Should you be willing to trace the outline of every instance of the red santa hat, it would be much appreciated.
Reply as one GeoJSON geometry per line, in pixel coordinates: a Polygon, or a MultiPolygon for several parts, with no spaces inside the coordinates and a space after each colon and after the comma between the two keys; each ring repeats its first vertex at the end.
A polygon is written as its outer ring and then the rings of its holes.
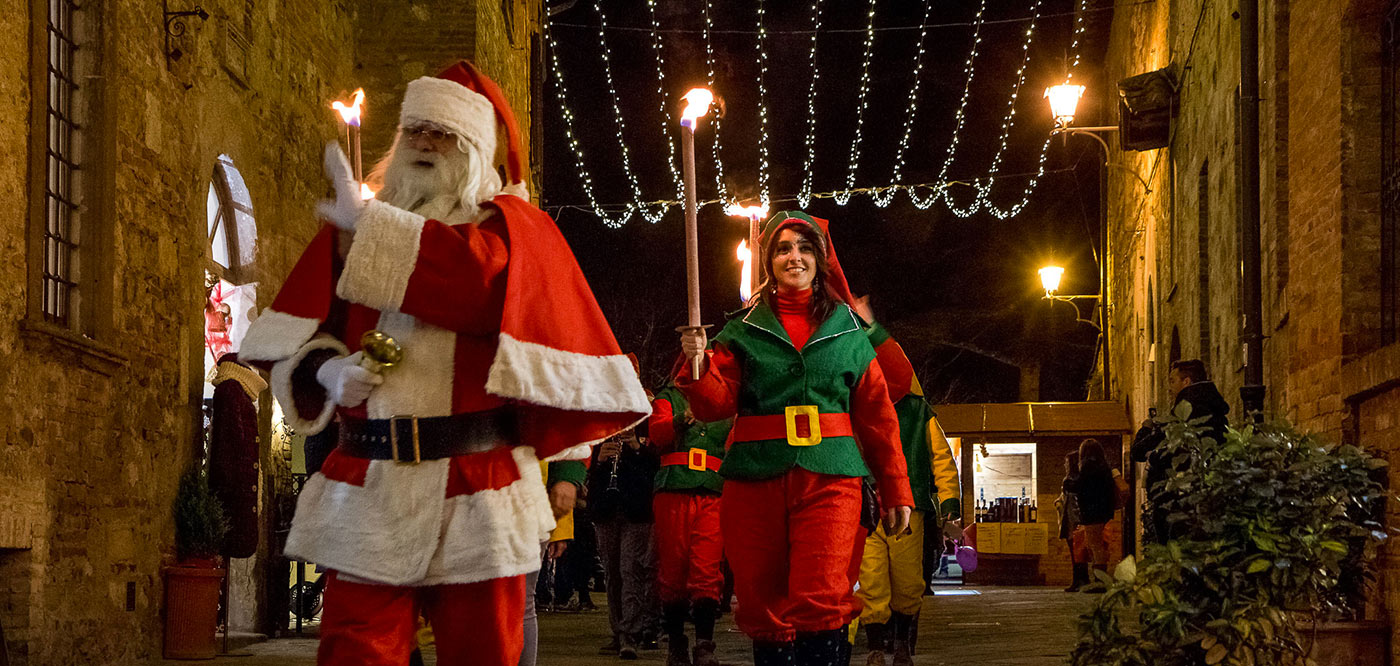
{"type": "Polygon", "coordinates": [[[506,166],[507,185],[523,182],[525,171],[524,155],[521,148],[519,127],[504,93],[496,83],[466,60],[461,60],[433,77],[422,77],[409,83],[401,107],[399,127],[409,127],[422,122],[431,122],[465,138],[487,154],[495,155],[499,138],[497,130],[497,122],[505,127],[505,139],[508,143],[506,166]]]}

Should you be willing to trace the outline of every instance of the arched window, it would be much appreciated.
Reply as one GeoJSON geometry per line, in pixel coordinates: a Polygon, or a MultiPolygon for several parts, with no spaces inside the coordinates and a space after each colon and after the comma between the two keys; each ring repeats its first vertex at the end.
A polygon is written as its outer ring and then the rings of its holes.
{"type": "MultiPolygon", "coordinates": [[[[252,204],[246,184],[229,156],[220,155],[214,167],[209,184],[206,203],[208,252],[205,277],[206,299],[204,310],[205,324],[205,361],[206,377],[212,372],[222,354],[237,351],[242,338],[256,312],[256,285],[253,266],[256,248],[256,227],[252,204]]],[[[206,398],[212,396],[212,385],[205,383],[206,398]]]]}

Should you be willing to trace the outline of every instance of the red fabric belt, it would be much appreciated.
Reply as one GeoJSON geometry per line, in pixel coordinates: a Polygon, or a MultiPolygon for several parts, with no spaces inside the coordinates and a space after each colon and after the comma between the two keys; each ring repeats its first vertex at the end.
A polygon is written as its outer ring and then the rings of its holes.
{"type": "MultiPolygon", "coordinates": [[[[811,435],[810,413],[795,413],[792,419],[792,432],[789,432],[788,414],[739,416],[736,420],[732,432],[732,442],[745,442],[777,439],[806,438],[811,435]]],[[[845,413],[822,413],[818,415],[819,432],[822,437],[853,436],[850,414],[845,413]]]]}
{"type": "Polygon", "coordinates": [[[718,472],[722,464],[722,459],[708,454],[704,449],[693,448],[686,452],[677,452],[663,455],[660,462],[664,466],[670,466],[674,465],[685,466],[697,471],[706,470],[718,472]]]}

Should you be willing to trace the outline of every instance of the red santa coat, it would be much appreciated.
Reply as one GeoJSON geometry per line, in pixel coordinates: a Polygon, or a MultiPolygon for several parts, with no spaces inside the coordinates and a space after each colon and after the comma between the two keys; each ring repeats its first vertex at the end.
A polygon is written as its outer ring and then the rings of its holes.
{"type": "Polygon", "coordinates": [[[566,243],[547,215],[517,197],[502,194],[483,208],[489,219],[470,220],[458,212],[439,222],[374,201],[358,221],[355,239],[342,267],[337,266],[334,228],[326,227],[308,247],[271,307],[252,324],[242,346],[242,358],[271,365],[271,387],[291,428],[304,433],[319,432],[337,410],[311,374],[297,369],[308,354],[327,348],[343,355],[357,350],[360,333],[373,327],[395,337],[405,349],[403,362],[388,371],[362,407],[338,410],[342,419],[382,419],[397,415],[433,417],[506,407],[518,413],[519,441],[509,449],[409,465],[352,458],[335,453],[303,489],[285,550],[289,556],[315,562],[360,579],[395,585],[457,584],[526,573],[539,567],[538,547],[555,525],[539,472],[539,460],[583,458],[591,445],[645,418],[651,409],[630,362],[621,354],[566,243]]]}

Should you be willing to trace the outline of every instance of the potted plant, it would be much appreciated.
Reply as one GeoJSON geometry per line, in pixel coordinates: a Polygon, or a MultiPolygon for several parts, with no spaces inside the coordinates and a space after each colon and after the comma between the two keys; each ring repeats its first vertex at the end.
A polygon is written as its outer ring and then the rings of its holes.
{"type": "Polygon", "coordinates": [[[212,659],[216,654],[215,634],[217,629],[219,596],[225,572],[220,565],[219,552],[227,525],[223,509],[209,487],[207,478],[201,470],[196,469],[186,474],[181,480],[174,504],[177,562],[165,568],[166,585],[164,657],[174,659],[212,659]]]}
{"type": "Polygon", "coordinates": [[[1374,579],[1378,545],[1388,536],[1379,521],[1385,494],[1382,484],[1385,462],[1351,445],[1330,445],[1281,423],[1228,430],[1222,442],[1202,435],[1204,419],[1189,420],[1189,404],[1164,423],[1166,450],[1176,472],[1167,480],[1167,490],[1177,498],[1166,506],[1177,537],[1166,545],[1148,544],[1141,560],[1125,559],[1110,577],[1100,572],[1109,589],[1079,621],[1079,641],[1070,658],[1073,666],[1167,666],[1285,664],[1386,664],[1388,628],[1381,622],[1360,622],[1369,585],[1374,579]],[[1351,630],[1343,646],[1327,644],[1338,636],[1336,628],[1351,630]],[[1357,637],[1374,642],[1368,647],[1356,647],[1357,637]]]}

